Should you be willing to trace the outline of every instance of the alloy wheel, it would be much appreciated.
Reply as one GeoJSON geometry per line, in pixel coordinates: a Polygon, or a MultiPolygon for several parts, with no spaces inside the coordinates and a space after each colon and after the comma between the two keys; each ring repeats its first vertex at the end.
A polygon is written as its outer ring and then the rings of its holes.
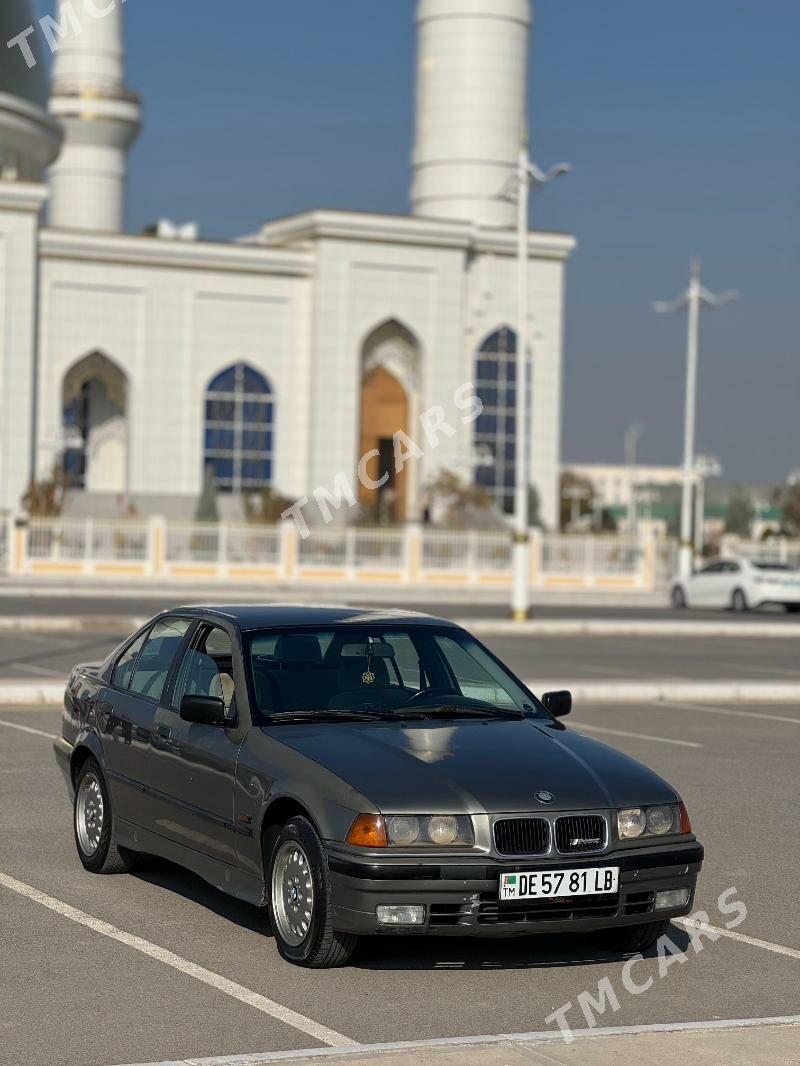
{"type": "Polygon", "coordinates": [[[295,841],[286,841],[280,848],[274,860],[271,883],[272,910],[280,935],[287,944],[295,948],[303,943],[310,930],[314,911],[314,892],[312,872],[308,858],[303,848],[295,841]]]}

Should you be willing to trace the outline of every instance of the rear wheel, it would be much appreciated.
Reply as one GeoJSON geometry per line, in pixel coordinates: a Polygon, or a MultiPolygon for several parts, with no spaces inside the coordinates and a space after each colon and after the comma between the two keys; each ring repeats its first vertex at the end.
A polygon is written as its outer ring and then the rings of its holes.
{"type": "Polygon", "coordinates": [[[673,587],[671,595],[671,600],[673,608],[678,609],[685,609],[687,606],[687,600],[685,592],[682,586],[678,585],[673,587]]]}
{"type": "Polygon", "coordinates": [[[667,929],[670,923],[667,919],[659,921],[605,930],[602,935],[603,942],[613,950],[625,954],[644,951],[653,946],[667,929]]]}
{"type": "Polygon", "coordinates": [[[800,603],[793,603],[789,604],[785,605],[787,613],[800,613],[800,603]]]}
{"type": "Polygon", "coordinates": [[[113,839],[113,814],[110,797],[100,766],[94,758],[89,758],[80,769],[76,780],[73,822],[76,846],[81,863],[90,872],[101,874],[112,874],[128,872],[132,869],[138,857],[136,853],[116,845],[113,839]]]}
{"type": "Polygon", "coordinates": [[[742,589],[736,588],[732,594],[731,605],[732,610],[737,613],[745,613],[749,611],[749,605],[745,594],[742,589]]]}
{"type": "Polygon", "coordinates": [[[279,952],[289,962],[309,968],[331,968],[347,964],[358,942],[356,935],[338,932],[332,927],[332,894],[326,857],[318,834],[308,819],[296,815],[269,841],[268,872],[270,922],[279,952]]]}

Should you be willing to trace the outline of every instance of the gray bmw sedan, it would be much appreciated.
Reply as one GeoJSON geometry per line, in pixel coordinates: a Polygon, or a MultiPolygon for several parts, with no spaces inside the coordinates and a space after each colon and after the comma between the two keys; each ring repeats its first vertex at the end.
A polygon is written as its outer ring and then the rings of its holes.
{"type": "Polygon", "coordinates": [[[654,943],[669,921],[690,911],[703,855],[681,798],[671,786],[640,763],[563,725],[572,703],[568,691],[536,696],[467,631],[449,622],[417,614],[363,609],[283,606],[192,607],[159,614],[101,663],[75,666],[66,688],[62,733],[54,748],[73,800],[76,849],[86,871],[101,874],[129,871],[143,852],[164,857],[195,872],[223,891],[267,909],[280,954],[297,965],[326,968],[347,963],[361,934],[514,936],[544,932],[602,932],[618,951],[640,951],[654,943]]]}

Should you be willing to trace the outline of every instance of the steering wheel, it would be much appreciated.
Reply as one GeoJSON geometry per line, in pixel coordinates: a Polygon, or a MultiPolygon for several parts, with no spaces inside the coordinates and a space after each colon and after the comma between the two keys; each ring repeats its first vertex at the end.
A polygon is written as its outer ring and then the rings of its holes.
{"type": "Polygon", "coordinates": [[[407,706],[412,706],[424,699],[428,699],[440,696],[458,696],[459,694],[453,690],[449,689],[444,686],[433,686],[414,693],[407,702],[407,706]]]}

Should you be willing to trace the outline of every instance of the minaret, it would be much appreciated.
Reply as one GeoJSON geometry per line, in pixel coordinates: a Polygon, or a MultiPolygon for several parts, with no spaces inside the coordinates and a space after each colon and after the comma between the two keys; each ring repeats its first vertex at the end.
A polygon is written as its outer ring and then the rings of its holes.
{"type": "Polygon", "coordinates": [[[50,111],[63,125],[65,136],[61,155],[50,171],[51,196],[50,225],[57,227],[120,233],[124,226],[126,176],[126,153],[139,132],[141,112],[138,96],[125,88],[123,33],[123,6],[118,2],[106,7],[96,6],[98,15],[90,15],[88,8],[76,8],[67,0],[58,0],[58,19],[67,32],[60,39],[54,62],[50,111]],[[67,8],[80,15],[80,33],[67,16],[67,8]]]}
{"type": "Polygon", "coordinates": [[[416,144],[413,158],[414,178],[411,197],[414,213],[419,216],[463,220],[487,226],[513,227],[516,220],[516,205],[499,197],[517,162],[521,136],[526,127],[526,104],[529,40],[532,18],[530,0],[420,0],[417,13],[418,49],[416,144]]]}

